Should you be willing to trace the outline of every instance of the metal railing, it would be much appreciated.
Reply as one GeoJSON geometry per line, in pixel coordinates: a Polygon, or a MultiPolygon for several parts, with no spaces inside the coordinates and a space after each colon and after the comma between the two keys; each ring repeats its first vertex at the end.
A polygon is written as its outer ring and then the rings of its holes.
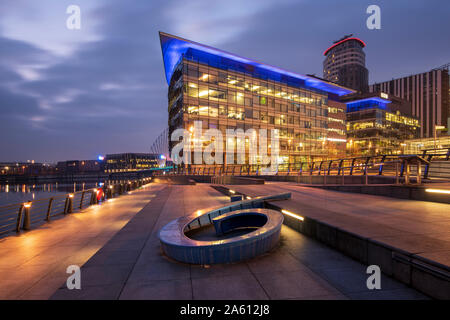
{"type": "Polygon", "coordinates": [[[450,148],[445,148],[447,149],[436,149],[424,150],[422,154],[422,157],[427,160],[430,163],[424,167],[424,179],[427,179],[429,175],[430,168],[430,164],[434,161],[449,161],[450,159],[450,148]]]}
{"type": "Polygon", "coordinates": [[[4,235],[11,232],[19,232],[22,230],[29,230],[42,224],[50,221],[56,217],[76,212],[80,212],[90,206],[99,204],[107,200],[129,192],[138,188],[149,182],[153,178],[143,178],[138,180],[126,181],[107,181],[102,187],[89,189],[60,195],[58,194],[52,197],[43,199],[39,199],[22,203],[12,204],[0,207],[0,235],[4,235]]]}
{"type": "MultiPolygon", "coordinates": [[[[424,160],[420,166],[417,166],[417,172],[420,172],[419,180],[428,178],[430,167],[433,161],[449,161],[450,157],[450,148],[427,150],[418,155],[388,155],[364,156],[307,162],[279,166],[279,169],[275,175],[284,176],[301,176],[305,175],[309,176],[320,175],[328,176],[355,175],[368,175],[389,176],[403,178],[407,171],[411,169],[411,164],[404,160],[407,157],[417,157],[424,160]]],[[[218,165],[214,166],[193,166],[189,168],[179,167],[168,173],[169,174],[203,176],[220,176],[224,175],[239,176],[259,176],[263,175],[262,166],[258,165],[218,165]]]]}

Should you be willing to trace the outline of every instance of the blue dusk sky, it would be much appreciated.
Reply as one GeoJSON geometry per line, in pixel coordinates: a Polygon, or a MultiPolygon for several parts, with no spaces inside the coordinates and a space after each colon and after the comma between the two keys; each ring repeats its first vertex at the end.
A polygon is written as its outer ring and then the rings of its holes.
{"type": "Polygon", "coordinates": [[[299,73],[322,75],[323,51],[336,40],[351,32],[366,43],[366,62],[371,83],[422,72],[450,62],[450,1],[438,0],[388,0],[384,1],[344,0],[191,0],[187,1],[163,0],[18,0],[10,1],[2,0],[0,7],[0,161],[22,161],[31,160],[49,162],[70,159],[95,159],[99,154],[129,152],[148,152],[153,141],[167,125],[167,89],[161,55],[158,31],[166,32],[299,73]],[[375,3],[381,7],[381,30],[369,30],[366,26],[366,7],[375,3]],[[69,30],[66,26],[68,5],[78,5],[81,9],[81,30],[69,30]]]}

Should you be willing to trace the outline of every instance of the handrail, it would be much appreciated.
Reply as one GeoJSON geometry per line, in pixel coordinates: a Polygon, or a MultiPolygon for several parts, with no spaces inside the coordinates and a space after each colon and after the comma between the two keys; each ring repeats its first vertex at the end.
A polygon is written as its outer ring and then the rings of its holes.
{"type": "MultiPolygon", "coordinates": [[[[355,171],[361,168],[363,173],[377,166],[377,175],[381,176],[386,175],[385,168],[397,162],[402,164],[399,173],[402,178],[406,169],[402,159],[409,155],[376,155],[374,156],[361,156],[350,158],[342,158],[298,163],[293,166],[286,164],[287,170],[283,171],[280,165],[276,175],[303,175],[308,172],[311,175],[340,175],[345,174],[354,175],[355,171]],[[352,163],[349,165],[345,165],[347,161],[352,163]],[[337,170],[337,174],[331,174],[337,170]]],[[[233,175],[261,176],[261,165],[230,165],[224,166],[222,165],[215,165],[212,175],[233,175]],[[236,166],[240,167],[236,170],[236,166]]],[[[418,177],[424,179],[428,178],[429,167],[431,162],[439,160],[449,161],[450,155],[450,148],[441,148],[439,153],[427,154],[427,150],[419,155],[411,155],[421,157],[425,160],[423,164],[424,168],[423,173],[423,177],[418,177]]],[[[179,168],[173,170],[167,174],[173,174],[211,176],[210,169],[203,166],[202,168],[179,168]]],[[[422,171],[422,166],[418,167],[418,171],[422,171]]]]}
{"type": "Polygon", "coordinates": [[[65,194],[56,194],[49,198],[43,198],[25,202],[5,205],[0,207],[0,235],[14,231],[18,232],[31,229],[32,225],[48,222],[55,216],[63,214],[68,214],[82,210],[90,206],[100,203],[136,189],[148,183],[153,178],[140,178],[142,179],[123,181],[107,181],[102,187],[83,190],[65,194]]]}
{"type": "MultiPolygon", "coordinates": [[[[424,160],[421,164],[417,165],[417,183],[420,184],[422,179],[428,179],[430,166],[435,161],[450,161],[450,148],[437,148],[422,151],[420,154],[386,155],[359,156],[355,157],[330,159],[308,162],[281,164],[275,174],[277,176],[307,175],[311,176],[316,175],[324,175],[324,181],[326,181],[326,176],[339,176],[347,174],[353,176],[359,172],[363,175],[373,175],[372,170],[376,167],[377,175],[382,176],[391,176],[396,177],[396,183],[399,183],[400,177],[405,183],[409,183],[411,163],[405,162],[404,158],[410,156],[415,156],[420,157],[424,160]],[[395,168],[389,167],[394,164],[401,164],[400,168],[395,168]]],[[[216,165],[207,169],[203,164],[200,168],[195,166],[186,168],[182,167],[174,168],[165,174],[173,175],[182,174],[180,175],[213,176],[262,176],[262,166],[258,165],[216,165]],[[210,172],[212,167],[213,173],[210,172]]]]}

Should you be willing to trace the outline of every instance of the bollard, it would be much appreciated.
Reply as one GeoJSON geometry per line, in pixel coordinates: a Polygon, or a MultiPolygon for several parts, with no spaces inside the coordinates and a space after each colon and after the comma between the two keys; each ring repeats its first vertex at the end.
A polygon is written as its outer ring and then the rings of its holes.
{"type": "Polygon", "coordinates": [[[92,190],[91,195],[90,205],[91,205],[97,204],[97,196],[98,188],[97,190],[96,188],[92,190]]]}
{"type": "Polygon", "coordinates": [[[83,191],[82,194],[80,201],[79,209],[82,210],[83,206],[83,203],[85,195],[85,191],[83,191]]]}
{"type": "Polygon", "coordinates": [[[26,230],[30,230],[30,214],[31,202],[29,202],[23,205],[24,209],[24,214],[23,229],[26,230]]]}
{"type": "Polygon", "coordinates": [[[50,217],[53,201],[55,199],[51,198],[50,197],[48,208],[47,207],[46,221],[50,221],[50,217]]]}
{"type": "Polygon", "coordinates": [[[20,232],[20,229],[22,221],[24,206],[24,204],[22,204],[19,209],[18,214],[18,216],[16,226],[16,232],[20,232]]]}
{"type": "Polygon", "coordinates": [[[73,194],[69,194],[67,198],[66,199],[66,203],[65,210],[64,214],[71,213],[72,213],[73,209],[73,199],[74,195],[73,194]]]}

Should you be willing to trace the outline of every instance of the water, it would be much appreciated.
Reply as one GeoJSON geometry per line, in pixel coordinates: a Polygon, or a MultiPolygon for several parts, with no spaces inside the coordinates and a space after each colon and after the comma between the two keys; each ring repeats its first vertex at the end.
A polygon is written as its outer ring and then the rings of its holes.
{"type": "Polygon", "coordinates": [[[89,189],[97,187],[100,183],[75,183],[71,184],[63,183],[50,183],[46,184],[0,184],[0,206],[3,206],[11,204],[20,203],[40,199],[44,199],[49,198],[58,194],[65,194],[89,189]]]}

